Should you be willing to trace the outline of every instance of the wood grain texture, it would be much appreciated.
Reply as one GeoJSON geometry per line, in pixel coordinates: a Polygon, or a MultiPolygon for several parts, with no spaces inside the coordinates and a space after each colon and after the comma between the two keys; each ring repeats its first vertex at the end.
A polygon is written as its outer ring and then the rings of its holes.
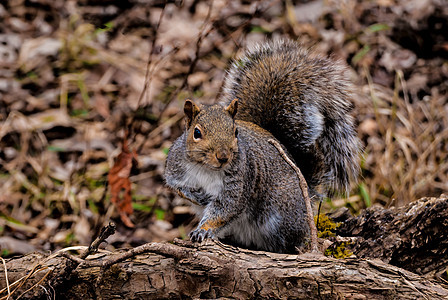
{"type": "MultiPolygon", "coordinates": [[[[10,284],[34,270],[34,272],[13,295],[12,300],[28,290],[21,299],[55,297],[62,299],[144,299],[183,298],[215,298],[224,297],[242,299],[281,299],[285,298],[298,299],[310,298],[333,299],[448,299],[448,288],[441,282],[408,270],[413,268],[413,263],[425,265],[425,270],[439,270],[445,257],[432,257],[432,268],[428,261],[420,252],[425,242],[432,253],[441,254],[446,248],[444,243],[439,243],[440,248],[435,247],[433,239],[421,238],[424,232],[436,232],[445,228],[446,220],[434,223],[438,216],[446,213],[447,196],[421,199],[412,206],[396,209],[382,210],[374,209],[374,217],[383,215],[382,224],[367,211],[359,217],[347,220],[345,230],[352,226],[354,233],[360,234],[353,247],[360,250],[358,256],[346,259],[336,259],[317,254],[288,255],[242,249],[210,240],[200,244],[177,240],[173,243],[150,243],[129,250],[114,253],[105,251],[89,256],[84,260],[57,253],[50,256],[36,253],[8,260],[6,264],[10,284]],[[403,263],[412,253],[412,249],[416,249],[415,260],[408,263],[407,270],[384,262],[396,262],[398,253],[402,253],[403,263]],[[381,240],[377,226],[387,226],[392,235],[381,240]],[[407,241],[398,244],[387,242],[390,237],[407,241]],[[384,251],[377,252],[376,247],[384,247],[384,251]],[[356,219],[364,221],[355,224],[356,219]],[[396,253],[390,257],[386,253],[396,253]],[[369,257],[368,247],[372,248],[369,257]]],[[[0,287],[5,288],[5,272],[0,271],[0,287]]],[[[0,295],[0,299],[8,294],[4,290],[0,295]]],[[[438,234],[445,237],[446,231],[438,234]]]]}

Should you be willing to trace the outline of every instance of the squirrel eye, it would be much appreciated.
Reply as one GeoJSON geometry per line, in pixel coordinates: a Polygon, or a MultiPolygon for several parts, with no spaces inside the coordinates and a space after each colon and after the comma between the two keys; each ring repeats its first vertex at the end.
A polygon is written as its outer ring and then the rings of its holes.
{"type": "Polygon", "coordinates": [[[194,130],[194,139],[200,139],[202,136],[202,134],[199,128],[196,127],[194,130]]]}

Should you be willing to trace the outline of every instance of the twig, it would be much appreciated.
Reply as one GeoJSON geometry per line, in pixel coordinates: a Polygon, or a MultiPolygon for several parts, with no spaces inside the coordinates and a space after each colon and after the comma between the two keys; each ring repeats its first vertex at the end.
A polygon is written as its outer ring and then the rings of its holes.
{"type": "Polygon", "coordinates": [[[70,260],[78,264],[79,265],[83,264],[84,265],[87,261],[85,260],[70,254],[66,252],[63,252],[59,255],[70,260]]]}
{"type": "Polygon", "coordinates": [[[107,239],[107,238],[115,233],[116,227],[115,223],[111,222],[109,224],[102,228],[100,233],[98,237],[90,244],[89,248],[84,251],[80,256],[81,259],[84,259],[89,255],[97,252],[98,250],[99,245],[107,239]]]}
{"type": "Polygon", "coordinates": [[[20,295],[17,299],[19,299],[28,292],[32,290],[35,287],[41,284],[48,276],[48,275],[52,273],[53,269],[51,269],[40,279],[42,280],[38,280],[40,281],[36,283],[20,295]]]}
{"type": "Polygon", "coordinates": [[[317,214],[316,229],[318,232],[319,230],[320,214],[322,203],[322,201],[319,201],[318,211],[317,214]]]}
{"type": "MultiPolygon", "coordinates": [[[[154,37],[152,41],[151,50],[148,55],[148,60],[146,65],[145,78],[145,82],[142,90],[139,97],[136,108],[127,124],[124,126],[129,130],[130,134],[130,140],[135,140],[135,120],[137,112],[140,107],[142,99],[146,95],[148,100],[149,96],[147,94],[148,88],[150,84],[152,76],[155,71],[157,67],[157,64],[153,64],[153,54],[155,53],[157,38],[158,40],[158,30],[164,17],[165,13],[165,8],[166,3],[164,3],[161,13],[159,17],[158,22],[155,28],[154,37]]],[[[138,152],[136,153],[140,153],[141,148],[143,144],[142,144],[138,152]]]]}
{"type": "Polygon", "coordinates": [[[213,5],[213,1],[211,1],[208,8],[208,12],[202,25],[202,29],[197,38],[196,43],[195,57],[191,63],[182,83],[170,96],[170,99],[166,103],[164,107],[160,113],[157,122],[158,123],[171,103],[179,92],[181,90],[186,86],[188,82],[188,78],[193,72],[200,58],[200,53],[201,47],[203,40],[215,29],[212,27],[207,30],[207,25],[210,21],[211,12],[213,5]]]}
{"type": "Polygon", "coordinates": [[[8,298],[9,300],[10,295],[11,295],[9,283],[8,278],[7,269],[5,260],[1,257],[0,258],[1,259],[4,266],[5,276],[6,283],[8,294],[7,300],[8,298]]]}
{"type": "Polygon", "coordinates": [[[65,272],[70,274],[73,269],[82,264],[84,266],[102,266],[102,263],[86,261],[85,258],[90,255],[97,252],[99,245],[107,239],[111,235],[115,233],[116,227],[115,223],[111,222],[102,228],[99,235],[89,246],[89,247],[82,252],[78,258],[68,253],[67,250],[71,250],[69,248],[61,250],[66,250],[62,252],[55,253],[54,256],[58,256],[59,255],[77,263],[65,272]]]}
{"type": "Polygon", "coordinates": [[[149,53],[149,55],[146,68],[145,79],[145,83],[143,88],[140,94],[137,104],[137,110],[140,106],[141,102],[148,88],[150,82],[150,78],[152,75],[153,70],[150,71],[152,61],[152,57],[155,52],[156,43],[158,38],[158,30],[161,24],[163,18],[165,14],[165,3],[162,10],[157,24],[155,28],[154,37],[152,41],[151,50],[149,53]]]}
{"type": "Polygon", "coordinates": [[[189,257],[189,252],[186,250],[175,246],[170,244],[156,243],[148,243],[143,245],[133,248],[125,252],[120,254],[114,255],[102,261],[94,261],[84,260],[78,257],[72,256],[65,252],[60,254],[60,255],[73,261],[83,267],[101,267],[103,272],[108,268],[113,265],[135,256],[141,254],[149,252],[162,255],[164,256],[173,257],[177,259],[181,259],[189,257]]]}
{"type": "Polygon", "coordinates": [[[315,225],[312,211],[311,202],[308,192],[308,187],[305,179],[302,173],[292,160],[288,157],[279,143],[273,139],[269,139],[268,142],[272,144],[279,152],[282,157],[293,169],[296,173],[299,179],[299,183],[305,203],[307,212],[307,218],[310,229],[311,243],[311,252],[319,253],[317,241],[317,230],[315,225]]]}
{"type": "MultiPolygon", "coordinates": [[[[41,271],[44,270],[48,269],[48,267],[44,267],[40,268],[38,267],[41,267],[41,263],[37,263],[27,275],[20,278],[10,285],[12,287],[16,285],[18,286],[11,292],[9,292],[7,296],[4,296],[0,298],[0,300],[5,300],[9,299],[9,297],[21,288],[25,282],[35,274],[36,274],[41,271]]],[[[44,277],[45,279],[48,275],[48,274],[52,272],[51,268],[50,270],[44,277]]],[[[2,292],[6,289],[1,289],[0,293],[4,293],[2,292]]]]}
{"type": "Polygon", "coordinates": [[[149,252],[166,256],[173,257],[177,259],[183,259],[189,256],[189,252],[178,247],[170,244],[156,243],[148,243],[131,249],[124,253],[112,257],[104,262],[103,267],[107,268],[115,264],[137,255],[149,252]],[[178,250],[181,249],[181,251],[178,250]]]}
{"type": "MultiPolygon", "coordinates": [[[[203,38],[209,34],[211,30],[204,34],[205,27],[210,17],[210,13],[212,4],[210,4],[209,11],[205,20],[203,24],[203,28],[200,34],[196,43],[197,49],[196,48],[195,58],[191,64],[190,63],[189,69],[181,85],[182,86],[177,87],[175,91],[171,93],[170,98],[165,105],[159,115],[159,117],[156,122],[156,124],[159,124],[162,116],[167,109],[171,102],[175,99],[177,94],[187,85],[188,81],[188,77],[193,71],[199,59],[199,52],[201,43],[203,38]]],[[[146,70],[145,79],[145,83],[141,93],[138,100],[137,109],[140,107],[140,103],[148,88],[152,75],[155,71],[157,67],[157,63],[153,64],[152,59],[153,55],[155,51],[155,47],[156,41],[158,37],[158,29],[160,25],[165,12],[165,6],[164,6],[160,16],[157,24],[154,38],[152,42],[152,47],[148,59],[146,70]]],[[[131,141],[134,141],[136,133],[134,131],[134,121],[136,113],[134,113],[133,116],[127,125],[128,128],[131,128],[131,141]]],[[[143,141],[137,148],[136,152],[140,153],[145,143],[143,141]]],[[[180,49],[176,47],[170,52],[175,53],[180,49]]],[[[158,61],[161,62],[162,58],[158,61]]]]}

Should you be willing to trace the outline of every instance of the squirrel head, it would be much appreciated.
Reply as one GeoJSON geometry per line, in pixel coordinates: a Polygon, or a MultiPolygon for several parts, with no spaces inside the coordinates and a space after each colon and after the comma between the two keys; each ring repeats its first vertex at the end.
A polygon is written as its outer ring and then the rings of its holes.
{"type": "Polygon", "coordinates": [[[187,135],[186,148],[187,157],[194,162],[199,163],[215,170],[221,170],[231,163],[238,149],[237,140],[237,129],[235,121],[238,103],[236,98],[226,108],[219,105],[205,106],[207,105],[198,105],[190,100],[185,100],[184,110],[186,117],[186,133],[187,135]]]}

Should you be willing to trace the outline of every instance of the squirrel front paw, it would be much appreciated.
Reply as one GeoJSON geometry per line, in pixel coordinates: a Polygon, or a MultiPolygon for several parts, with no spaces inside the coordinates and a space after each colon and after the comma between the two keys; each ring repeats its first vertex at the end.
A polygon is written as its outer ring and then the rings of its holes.
{"type": "Polygon", "coordinates": [[[214,240],[215,236],[212,231],[211,229],[206,230],[201,228],[198,228],[189,233],[190,240],[193,242],[197,242],[199,243],[209,238],[214,240]]]}

